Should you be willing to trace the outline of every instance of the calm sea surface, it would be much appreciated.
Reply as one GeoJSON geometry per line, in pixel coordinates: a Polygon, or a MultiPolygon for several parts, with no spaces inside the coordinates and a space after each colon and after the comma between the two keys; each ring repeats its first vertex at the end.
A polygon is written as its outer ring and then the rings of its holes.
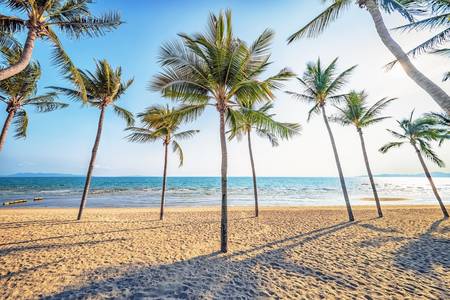
{"type": "MultiPolygon", "coordinates": [[[[260,202],[262,206],[344,205],[338,178],[310,177],[258,177],[260,202]]],[[[84,177],[0,177],[0,203],[17,199],[26,199],[31,200],[35,197],[45,197],[44,202],[29,202],[19,206],[48,207],[78,207],[84,183],[84,177]]],[[[88,201],[88,207],[157,207],[159,203],[162,179],[158,177],[96,177],[92,180],[91,191],[88,201]]],[[[195,206],[218,205],[220,197],[220,177],[168,177],[167,206],[195,206]]],[[[426,178],[418,177],[378,177],[376,180],[380,197],[397,197],[409,199],[401,202],[390,202],[385,204],[437,204],[426,178]]],[[[229,182],[229,205],[253,205],[252,182],[250,177],[230,177],[229,182]]],[[[353,205],[370,204],[372,203],[361,199],[372,196],[368,179],[364,177],[347,178],[348,189],[353,205]]],[[[450,178],[434,178],[444,202],[450,205],[450,178]]]]}

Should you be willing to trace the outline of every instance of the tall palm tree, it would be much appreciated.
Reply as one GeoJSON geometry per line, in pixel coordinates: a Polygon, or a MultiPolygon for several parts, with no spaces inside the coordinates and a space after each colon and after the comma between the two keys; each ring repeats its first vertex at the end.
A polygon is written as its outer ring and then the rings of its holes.
{"type": "MultiPolygon", "coordinates": [[[[77,83],[77,85],[82,86],[83,79],[65,51],[61,43],[55,30],[56,29],[66,34],[71,38],[78,39],[82,37],[94,37],[103,35],[107,32],[118,27],[121,23],[121,19],[119,14],[115,12],[110,12],[98,17],[94,16],[88,7],[93,1],[87,0],[0,0],[0,5],[4,7],[4,11],[16,12],[24,16],[9,16],[0,14],[0,33],[11,35],[27,31],[27,37],[23,47],[23,53],[18,61],[4,68],[0,69],[0,80],[3,80],[16,74],[23,70],[30,62],[35,45],[36,39],[42,39],[51,42],[53,49],[53,60],[56,65],[61,68],[64,74],[70,74],[77,83]]],[[[85,92],[83,88],[83,95],[85,99],[85,92]]]]}
{"type": "Polygon", "coordinates": [[[379,198],[370,165],[366,149],[363,133],[363,129],[374,124],[391,117],[386,117],[380,116],[383,111],[395,98],[388,99],[387,97],[380,100],[373,105],[369,107],[367,101],[367,94],[363,91],[359,92],[353,91],[345,96],[344,106],[340,107],[336,106],[339,112],[333,119],[343,125],[354,125],[360,138],[361,145],[365,164],[376,204],[378,216],[383,217],[379,198]]]}
{"type": "Polygon", "coordinates": [[[180,41],[165,44],[162,48],[159,61],[163,69],[154,79],[151,84],[151,88],[156,91],[160,91],[164,97],[175,99],[197,108],[197,116],[209,105],[215,106],[219,114],[221,153],[221,192],[222,196],[221,215],[221,252],[227,252],[227,168],[226,115],[231,106],[236,105],[236,101],[259,99],[261,101],[272,99],[272,89],[280,87],[280,82],[292,77],[292,72],[284,69],[277,74],[264,80],[256,80],[268,68],[270,55],[269,47],[274,34],[269,30],[265,30],[250,46],[235,36],[232,29],[232,16],[230,11],[216,15],[210,14],[207,32],[192,35],[180,34],[180,41]]]}
{"type": "MultiPolygon", "coordinates": [[[[101,60],[96,63],[96,69],[94,73],[88,71],[78,70],[83,81],[83,86],[86,88],[87,104],[100,110],[97,131],[88,169],[77,220],[80,220],[85,206],[91,182],[91,179],[99,145],[103,127],[104,116],[107,108],[111,106],[117,115],[126,121],[127,126],[134,126],[134,120],[133,114],[125,109],[120,107],[115,104],[126,91],[133,82],[133,79],[122,83],[122,69],[119,67],[114,70],[106,60],[101,60]]],[[[66,95],[76,101],[83,101],[83,96],[80,86],[74,81],[74,88],[54,87],[49,87],[57,92],[66,95]]]]}
{"type": "MultiPolygon", "coordinates": [[[[6,104],[6,108],[7,116],[2,129],[0,137],[0,152],[2,149],[6,140],[8,130],[13,120],[16,127],[15,138],[25,138],[27,134],[28,118],[26,107],[34,107],[37,112],[48,112],[66,107],[67,104],[56,101],[57,97],[56,93],[48,93],[41,95],[37,95],[37,85],[42,72],[38,62],[31,62],[23,71],[10,78],[0,81],[0,101],[6,104]]],[[[12,49],[2,47],[1,51],[4,55],[7,63],[13,63],[20,57],[21,53],[20,48],[12,49]]]]}
{"type": "Polygon", "coordinates": [[[446,112],[450,114],[450,97],[445,91],[429,79],[414,66],[408,56],[396,41],[391,36],[385,24],[380,10],[389,13],[397,12],[410,21],[414,21],[413,13],[417,12],[416,5],[411,10],[411,4],[415,4],[418,1],[407,0],[405,1],[393,0],[323,0],[331,4],[325,10],[303,27],[288,38],[289,43],[303,37],[315,37],[320,34],[347,9],[355,3],[361,8],[366,9],[370,14],[378,34],[382,42],[395,57],[397,61],[401,64],[406,74],[420,87],[431,96],[438,105],[446,112]]]}
{"type": "Polygon", "coordinates": [[[132,132],[126,137],[132,142],[136,142],[145,143],[149,142],[162,141],[164,148],[164,161],[163,178],[161,198],[160,209],[160,220],[163,220],[164,216],[164,208],[166,185],[166,181],[168,157],[168,148],[171,144],[173,152],[177,153],[179,158],[179,167],[183,165],[184,158],[182,149],[179,143],[179,140],[190,138],[200,131],[196,130],[179,131],[179,127],[182,125],[184,117],[183,114],[183,108],[178,109],[167,106],[162,106],[156,105],[148,108],[143,112],[137,115],[142,124],[142,127],[130,127],[126,129],[132,132]]]}
{"type": "Polygon", "coordinates": [[[444,217],[448,218],[449,215],[443,203],[423,158],[423,155],[434,163],[440,167],[445,166],[444,162],[440,159],[432,149],[431,142],[440,141],[444,135],[448,134],[448,131],[438,128],[436,119],[426,116],[413,120],[414,110],[411,114],[409,119],[405,119],[401,121],[397,121],[402,131],[400,132],[388,130],[398,141],[392,142],[389,143],[380,148],[380,152],[385,153],[394,147],[396,148],[408,143],[413,147],[423,168],[425,174],[432,188],[434,194],[441,208],[444,217]]]}
{"type": "Polygon", "coordinates": [[[240,140],[243,136],[247,136],[247,140],[251,165],[252,173],[254,195],[255,207],[255,216],[259,217],[259,208],[256,173],[252,147],[251,137],[252,131],[262,138],[267,138],[271,143],[275,147],[279,145],[278,139],[288,139],[299,133],[301,128],[299,124],[295,123],[285,123],[274,120],[274,114],[269,113],[273,107],[273,103],[267,103],[258,108],[255,107],[255,102],[251,103],[242,103],[238,111],[232,111],[228,116],[229,124],[230,122],[229,140],[236,138],[240,140]]]}
{"type": "Polygon", "coordinates": [[[297,78],[301,85],[304,89],[303,93],[287,92],[298,99],[305,101],[313,106],[309,111],[308,116],[308,122],[313,114],[317,114],[321,112],[326,127],[328,132],[332,147],[340,180],[340,182],[347,210],[349,221],[354,221],[354,218],[347,190],[335,141],[329,122],[325,107],[329,103],[335,103],[343,99],[346,95],[338,93],[345,83],[347,79],[356,66],[351,67],[343,72],[338,74],[336,68],[337,58],[328,66],[323,68],[319,58],[316,63],[308,63],[306,70],[301,78],[297,78]]]}

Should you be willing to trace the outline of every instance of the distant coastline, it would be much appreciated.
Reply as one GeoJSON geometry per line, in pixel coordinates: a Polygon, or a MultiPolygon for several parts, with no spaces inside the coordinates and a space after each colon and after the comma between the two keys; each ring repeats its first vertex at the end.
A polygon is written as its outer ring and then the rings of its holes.
{"type": "MultiPolygon", "coordinates": [[[[78,174],[62,173],[55,173],[28,172],[24,173],[18,173],[6,175],[0,175],[0,177],[20,178],[22,177],[26,178],[35,177],[84,177],[85,175],[78,174]]],[[[406,174],[397,173],[395,174],[375,174],[374,177],[423,177],[426,176],[422,173],[406,174]]],[[[259,176],[263,177],[284,178],[282,177],[291,178],[310,178],[314,177],[321,178],[333,178],[337,176],[289,176],[259,176]]],[[[159,176],[133,175],[126,175],[122,176],[93,176],[96,177],[161,177],[159,176]]],[[[450,173],[442,172],[433,172],[430,174],[434,177],[450,177],[450,173]]],[[[207,178],[216,177],[220,176],[169,176],[172,177],[187,177],[185,178],[194,177],[209,177],[207,178]]],[[[359,176],[348,176],[351,177],[368,177],[365,175],[361,175],[359,176]]],[[[249,176],[228,176],[231,177],[251,177],[249,176]]]]}

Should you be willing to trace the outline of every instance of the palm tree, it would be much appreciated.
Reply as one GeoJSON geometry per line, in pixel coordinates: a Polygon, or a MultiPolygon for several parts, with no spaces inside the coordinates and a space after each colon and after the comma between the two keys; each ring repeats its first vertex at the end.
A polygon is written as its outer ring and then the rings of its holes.
{"type": "Polygon", "coordinates": [[[411,118],[398,121],[398,123],[403,132],[398,132],[391,130],[387,130],[399,141],[391,142],[380,148],[380,152],[385,153],[395,147],[399,147],[408,142],[414,149],[424,170],[424,172],[432,188],[434,194],[441,208],[444,217],[448,218],[449,215],[443,203],[423,158],[423,155],[434,163],[440,167],[445,166],[444,162],[440,159],[432,149],[430,142],[442,140],[443,135],[448,134],[448,131],[437,127],[437,122],[435,118],[428,117],[426,116],[413,120],[414,110],[409,117],[411,118]]]}
{"type": "MultiPolygon", "coordinates": [[[[26,107],[34,107],[37,112],[48,112],[69,106],[67,104],[55,101],[57,97],[56,93],[48,93],[41,95],[37,95],[37,84],[41,75],[41,69],[38,62],[31,62],[23,71],[10,78],[0,81],[0,101],[6,104],[6,108],[7,116],[2,129],[0,137],[0,152],[2,149],[6,140],[8,130],[13,120],[16,127],[15,138],[25,138],[27,134],[28,118],[26,107]]],[[[20,48],[11,49],[7,48],[3,48],[1,52],[3,53],[7,62],[13,63],[20,57],[21,53],[20,48]]]]}
{"type": "Polygon", "coordinates": [[[287,92],[296,98],[310,103],[313,107],[309,110],[308,117],[308,122],[313,114],[322,113],[323,119],[329,135],[334,155],[346,206],[348,214],[349,221],[354,221],[354,218],[348,195],[344,177],[341,166],[339,157],[336,146],[334,137],[330,126],[325,107],[330,102],[337,102],[343,99],[346,96],[338,93],[345,83],[348,77],[352,72],[356,66],[350,68],[339,74],[338,75],[336,69],[337,57],[330,65],[325,68],[322,67],[320,59],[318,59],[316,63],[308,63],[307,68],[302,77],[303,78],[297,78],[301,85],[304,89],[304,93],[287,92]]]}
{"type": "Polygon", "coordinates": [[[389,118],[380,116],[383,110],[387,107],[389,103],[395,100],[395,98],[387,99],[389,98],[383,98],[370,107],[367,104],[367,95],[364,91],[360,92],[353,91],[345,96],[345,101],[343,107],[336,107],[339,111],[338,115],[332,119],[343,125],[354,125],[359,135],[365,164],[376,204],[378,216],[383,218],[380,202],[368,158],[362,129],[389,118]]]}
{"type": "MultiPolygon", "coordinates": [[[[94,74],[89,71],[78,70],[83,81],[83,86],[86,88],[87,104],[100,110],[97,132],[87,173],[86,179],[78,215],[77,220],[80,220],[85,206],[91,182],[91,179],[99,145],[103,127],[104,116],[107,108],[111,105],[117,115],[125,120],[128,126],[134,126],[134,120],[133,114],[125,109],[120,107],[115,104],[133,82],[133,79],[122,83],[122,71],[120,67],[113,69],[106,60],[101,60],[96,63],[96,70],[94,74]]],[[[66,95],[76,101],[83,101],[82,89],[74,82],[75,89],[60,87],[49,87],[57,92],[66,95]]]]}
{"type": "MultiPolygon", "coordinates": [[[[64,74],[70,74],[77,83],[78,86],[82,87],[83,79],[65,51],[56,33],[55,28],[73,38],[78,39],[82,37],[94,37],[103,35],[107,32],[118,27],[121,23],[121,19],[119,14],[114,12],[110,12],[98,17],[95,16],[90,12],[89,5],[94,1],[90,0],[47,0],[43,1],[29,0],[0,0],[0,4],[10,11],[25,15],[23,17],[15,16],[9,16],[0,14],[0,32],[4,34],[11,35],[27,31],[27,37],[23,48],[23,52],[18,61],[0,70],[0,80],[3,80],[16,74],[23,70],[30,62],[35,45],[36,39],[42,39],[51,42],[53,49],[53,60],[56,65],[61,68],[64,74]]],[[[86,96],[83,88],[83,96],[86,96]]]]}
{"type": "Polygon", "coordinates": [[[164,208],[166,185],[166,181],[168,157],[168,148],[171,144],[173,152],[177,153],[179,158],[179,166],[182,167],[184,158],[182,149],[179,143],[179,140],[190,138],[200,131],[196,130],[179,131],[179,128],[183,121],[183,108],[178,109],[167,106],[162,106],[156,105],[148,108],[142,113],[137,115],[140,119],[143,126],[141,127],[130,127],[126,129],[133,133],[127,136],[130,141],[135,142],[145,143],[149,142],[162,141],[164,148],[164,161],[163,178],[161,198],[160,209],[160,220],[163,220],[164,216],[164,208]]]}
{"type": "Polygon", "coordinates": [[[255,207],[255,217],[259,217],[259,211],[257,185],[256,174],[251,139],[251,134],[253,131],[262,138],[267,138],[271,143],[275,147],[279,145],[278,139],[288,139],[299,133],[301,128],[299,124],[295,123],[284,123],[274,120],[274,114],[269,113],[274,104],[269,102],[258,108],[255,107],[255,103],[242,103],[240,109],[236,111],[233,110],[228,116],[228,120],[230,124],[229,140],[236,139],[241,140],[243,136],[247,136],[247,140],[252,172],[255,207]]]}
{"type": "Polygon", "coordinates": [[[235,105],[240,101],[257,99],[263,101],[273,98],[272,90],[280,86],[280,82],[288,79],[294,74],[284,68],[277,74],[264,80],[256,80],[267,68],[270,56],[269,47],[274,34],[271,30],[266,30],[250,45],[234,36],[232,28],[232,16],[230,11],[216,15],[210,14],[207,32],[192,35],[180,34],[180,41],[165,44],[162,48],[159,61],[163,68],[162,72],[155,77],[151,84],[151,88],[156,91],[160,91],[164,97],[178,100],[187,105],[191,105],[197,109],[196,115],[200,115],[208,105],[215,106],[219,114],[221,153],[222,158],[221,163],[221,252],[227,252],[227,168],[226,115],[231,106],[235,105]]]}
{"type": "Polygon", "coordinates": [[[440,107],[449,114],[450,112],[450,97],[444,90],[434,83],[416,68],[412,63],[408,56],[390,34],[384,22],[380,9],[387,13],[397,12],[410,21],[414,21],[412,13],[418,12],[414,5],[411,11],[411,3],[415,4],[416,1],[378,0],[330,0],[322,2],[329,2],[331,3],[324,11],[303,27],[288,38],[289,43],[303,37],[315,37],[322,33],[329,25],[339,17],[344,10],[349,8],[351,5],[356,4],[361,8],[366,9],[371,16],[378,34],[383,43],[394,56],[401,65],[408,76],[420,87],[429,94],[440,107]]]}

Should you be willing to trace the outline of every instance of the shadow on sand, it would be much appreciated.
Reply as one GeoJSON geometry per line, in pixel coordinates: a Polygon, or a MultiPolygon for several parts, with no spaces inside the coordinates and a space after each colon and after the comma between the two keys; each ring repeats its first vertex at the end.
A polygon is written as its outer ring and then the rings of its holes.
{"type": "Polygon", "coordinates": [[[225,298],[239,295],[245,298],[274,297],[265,287],[278,284],[281,289],[289,290],[290,286],[281,286],[286,283],[272,281],[269,273],[275,270],[281,271],[290,277],[295,277],[299,279],[311,276],[322,282],[335,284],[347,289],[355,289],[354,284],[344,275],[336,276],[292,262],[289,258],[289,250],[301,250],[302,246],[309,242],[357,224],[357,222],[343,223],[305,233],[252,248],[228,254],[214,253],[170,264],[148,267],[143,267],[135,265],[124,268],[110,268],[99,271],[107,274],[106,279],[99,281],[92,281],[83,286],[69,288],[58,294],[52,295],[46,299],[56,299],[76,297],[81,298],[99,297],[104,298],[143,298],[147,297],[152,298],[171,299],[225,298]]]}

